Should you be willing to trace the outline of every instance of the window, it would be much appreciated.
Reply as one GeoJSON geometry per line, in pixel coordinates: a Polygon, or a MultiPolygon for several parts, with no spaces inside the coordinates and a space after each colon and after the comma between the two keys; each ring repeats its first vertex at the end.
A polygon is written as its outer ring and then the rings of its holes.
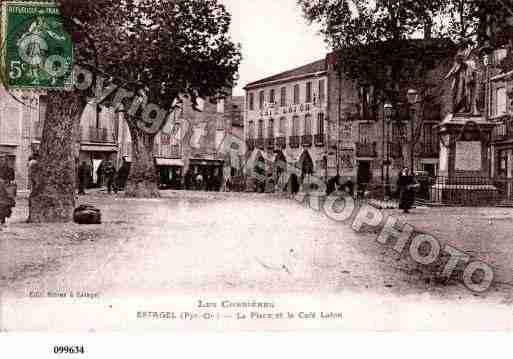
{"type": "Polygon", "coordinates": [[[311,135],[312,133],[312,126],[311,115],[307,114],[306,116],[305,114],[304,131],[304,135],[311,135]]]}
{"type": "Polygon", "coordinates": [[[436,151],[439,144],[438,132],[437,127],[437,123],[424,123],[423,125],[423,129],[424,145],[429,146],[429,150],[436,151]]]}
{"type": "Polygon", "coordinates": [[[370,143],[372,140],[373,136],[374,124],[372,123],[360,123],[359,128],[359,142],[362,143],[370,143]]]}
{"type": "Polygon", "coordinates": [[[268,127],[268,138],[273,138],[274,136],[274,121],[271,117],[269,120],[268,127]]]}
{"type": "Polygon", "coordinates": [[[263,138],[264,125],[264,121],[263,120],[259,120],[258,127],[258,138],[263,138]]]}
{"type": "Polygon", "coordinates": [[[275,103],[275,90],[273,89],[271,89],[269,95],[269,102],[271,103],[275,103]]]}
{"type": "Polygon", "coordinates": [[[297,104],[299,104],[300,88],[298,84],[294,85],[294,98],[293,98],[295,106],[297,104]]]}
{"type": "Polygon", "coordinates": [[[311,82],[307,82],[306,85],[306,97],[305,102],[307,103],[311,103],[312,101],[312,84],[311,82]]]}
{"type": "Polygon", "coordinates": [[[47,105],[48,98],[45,96],[40,96],[39,101],[39,121],[41,124],[44,123],[45,117],[46,117],[47,105]]]}
{"type": "Polygon", "coordinates": [[[264,105],[265,97],[265,95],[264,91],[260,91],[259,94],[259,108],[260,110],[263,109],[264,105]]]}
{"type": "Polygon", "coordinates": [[[251,139],[253,139],[255,134],[255,128],[254,123],[253,121],[249,121],[248,137],[251,139]]]}
{"type": "Polygon", "coordinates": [[[220,113],[224,113],[225,111],[225,100],[223,99],[221,99],[217,101],[217,112],[220,113]]]}
{"type": "Polygon", "coordinates": [[[325,81],[323,80],[319,80],[319,90],[318,94],[319,103],[322,104],[324,103],[325,99],[325,81]]]}
{"type": "Polygon", "coordinates": [[[322,135],[323,135],[325,131],[324,130],[324,113],[320,113],[318,114],[317,123],[317,134],[322,135]]]}
{"type": "Polygon", "coordinates": [[[498,176],[501,177],[505,177],[507,176],[508,168],[508,157],[507,150],[500,150],[498,154],[498,160],[499,158],[498,167],[498,176]]]}
{"type": "Polygon", "coordinates": [[[249,110],[254,110],[254,93],[250,93],[249,96],[249,110]]]}
{"type": "Polygon", "coordinates": [[[298,116],[294,116],[293,118],[292,125],[292,136],[299,136],[299,118],[298,116]]]}
{"type": "Polygon", "coordinates": [[[223,117],[218,117],[216,120],[216,124],[217,130],[224,130],[225,126],[225,122],[223,117]]]}
{"type": "Polygon", "coordinates": [[[280,101],[280,105],[281,107],[285,107],[287,104],[287,91],[286,87],[282,87],[281,90],[280,101]]]}
{"type": "Polygon", "coordinates": [[[494,115],[499,116],[507,113],[507,94],[506,89],[505,87],[501,87],[496,90],[496,106],[494,115]]]}
{"type": "Polygon", "coordinates": [[[281,119],[280,117],[279,128],[280,136],[287,136],[288,129],[287,128],[287,118],[283,117],[281,119]]]}

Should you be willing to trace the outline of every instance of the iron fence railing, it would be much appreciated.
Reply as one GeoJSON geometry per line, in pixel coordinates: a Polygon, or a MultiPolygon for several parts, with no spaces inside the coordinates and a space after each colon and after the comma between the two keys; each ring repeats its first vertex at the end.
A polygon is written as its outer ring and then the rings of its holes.
{"type": "Polygon", "coordinates": [[[88,127],[81,127],[81,140],[86,142],[107,143],[116,143],[116,136],[115,132],[111,130],[106,128],[88,127]]]}
{"type": "Polygon", "coordinates": [[[486,177],[449,177],[439,176],[435,178],[427,177],[417,179],[419,186],[417,190],[417,198],[422,202],[437,205],[462,206],[492,206],[501,201],[501,194],[496,185],[496,180],[486,177]]]}

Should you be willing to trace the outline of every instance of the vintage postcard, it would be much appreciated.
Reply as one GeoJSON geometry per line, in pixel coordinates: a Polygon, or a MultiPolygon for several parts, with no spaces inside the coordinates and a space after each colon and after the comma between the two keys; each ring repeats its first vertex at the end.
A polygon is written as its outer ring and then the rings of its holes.
{"type": "MultiPolygon", "coordinates": [[[[89,1],[57,0],[53,1],[2,1],[0,115],[0,333],[160,333],[174,331],[405,331],[510,331],[513,321],[513,0],[376,1],[372,0],[189,0],[89,1]]],[[[83,346],[55,346],[55,354],[81,354],[83,346]]]]}

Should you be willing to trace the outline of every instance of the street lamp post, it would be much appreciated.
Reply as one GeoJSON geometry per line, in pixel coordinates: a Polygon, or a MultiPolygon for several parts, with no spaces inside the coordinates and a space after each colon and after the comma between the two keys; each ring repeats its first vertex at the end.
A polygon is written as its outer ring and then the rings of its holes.
{"type": "Polygon", "coordinates": [[[414,106],[418,103],[418,91],[415,89],[409,89],[407,93],[407,98],[409,106],[410,112],[409,112],[411,132],[410,151],[410,166],[412,173],[414,170],[414,149],[415,143],[414,134],[414,130],[416,115],[416,110],[414,106]]]}
{"type": "MultiPolygon", "coordinates": [[[[386,166],[386,170],[385,189],[384,188],[385,197],[388,198],[390,194],[390,176],[389,172],[390,162],[389,153],[390,155],[389,146],[389,125],[392,117],[393,109],[393,105],[387,102],[384,106],[384,116],[383,129],[385,133],[385,126],[386,128],[386,150],[384,145],[383,147],[383,151],[386,151],[386,161],[384,161],[384,165],[386,166]],[[384,125],[386,121],[386,126],[384,125]]],[[[383,153],[383,157],[385,157],[385,153],[383,153]]]]}

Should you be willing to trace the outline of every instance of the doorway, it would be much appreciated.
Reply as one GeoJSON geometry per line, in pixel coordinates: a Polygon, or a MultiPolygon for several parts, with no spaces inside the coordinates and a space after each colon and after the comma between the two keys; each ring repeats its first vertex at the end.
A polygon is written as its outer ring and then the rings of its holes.
{"type": "Polygon", "coordinates": [[[363,194],[368,188],[369,184],[372,180],[371,165],[370,161],[358,161],[357,176],[357,184],[359,196],[363,195],[363,194]]]}

